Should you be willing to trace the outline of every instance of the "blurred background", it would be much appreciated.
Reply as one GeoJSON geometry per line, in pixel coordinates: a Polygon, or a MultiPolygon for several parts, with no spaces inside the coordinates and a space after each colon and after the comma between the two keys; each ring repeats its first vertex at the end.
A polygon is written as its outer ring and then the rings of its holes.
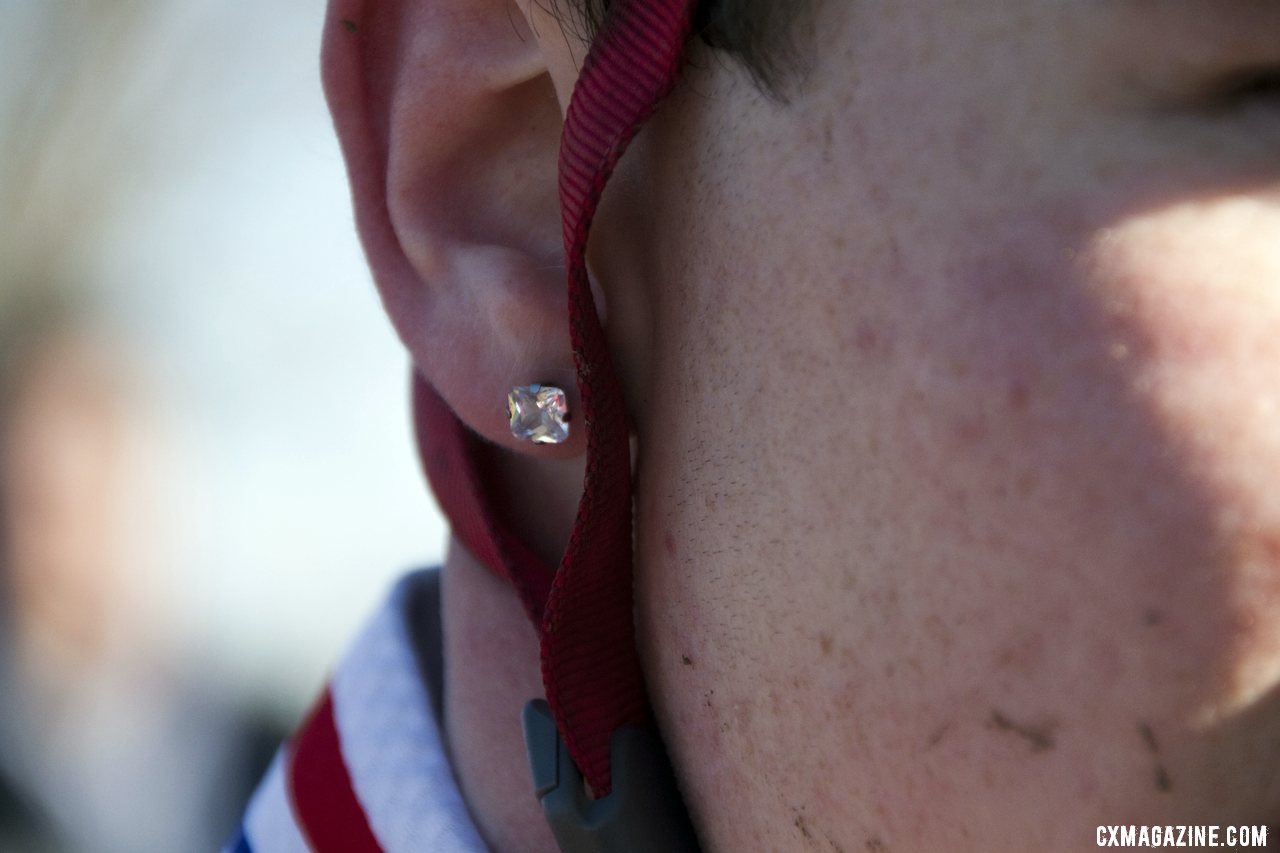
{"type": "Polygon", "coordinates": [[[0,31],[0,851],[191,851],[212,849],[226,839],[264,763],[317,691],[343,646],[398,573],[441,559],[445,532],[418,473],[410,435],[405,358],[382,316],[355,238],[342,166],[322,101],[317,68],[323,0],[0,0],[5,22],[0,31]]]}

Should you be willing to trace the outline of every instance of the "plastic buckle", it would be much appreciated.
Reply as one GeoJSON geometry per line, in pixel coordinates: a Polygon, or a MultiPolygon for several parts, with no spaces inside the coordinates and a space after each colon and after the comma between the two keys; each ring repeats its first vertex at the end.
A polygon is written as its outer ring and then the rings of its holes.
{"type": "Polygon", "coordinates": [[[610,742],[612,789],[608,796],[593,800],[587,797],[583,779],[555,726],[549,706],[542,699],[528,702],[523,711],[523,726],[535,790],[562,853],[697,853],[700,849],[661,741],[649,732],[628,726],[614,732],[610,742]]]}

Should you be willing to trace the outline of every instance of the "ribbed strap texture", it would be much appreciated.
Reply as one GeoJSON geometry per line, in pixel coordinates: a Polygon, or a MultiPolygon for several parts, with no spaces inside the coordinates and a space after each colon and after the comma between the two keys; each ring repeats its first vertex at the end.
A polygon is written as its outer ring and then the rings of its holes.
{"type": "Polygon", "coordinates": [[[610,792],[609,742],[613,731],[622,726],[647,724],[648,704],[635,641],[632,587],[632,523],[629,433],[623,398],[589,286],[585,257],[590,228],[606,183],[633,136],[676,83],[695,5],[689,0],[623,0],[615,3],[582,68],[567,111],[560,148],[560,189],[568,279],[570,328],[588,447],[584,492],[568,548],[554,580],[542,626],[542,667],[548,701],[571,756],[598,797],[610,792]]]}
{"type": "Polygon", "coordinates": [[[623,397],[589,287],[585,256],[590,227],[606,182],[631,139],[676,82],[696,0],[623,0],[615,3],[584,64],[566,114],[559,159],[560,190],[567,269],[571,337],[581,401],[580,420],[587,432],[587,460],[584,489],[571,538],[558,571],[553,572],[517,537],[511,534],[495,511],[489,490],[492,450],[479,440],[420,377],[414,378],[414,410],[424,468],[456,536],[484,566],[513,585],[541,637],[542,672],[547,699],[572,757],[598,797],[611,791],[609,748],[612,732],[625,725],[646,725],[649,719],[647,698],[635,643],[632,586],[632,520],[629,433],[623,397]]]}

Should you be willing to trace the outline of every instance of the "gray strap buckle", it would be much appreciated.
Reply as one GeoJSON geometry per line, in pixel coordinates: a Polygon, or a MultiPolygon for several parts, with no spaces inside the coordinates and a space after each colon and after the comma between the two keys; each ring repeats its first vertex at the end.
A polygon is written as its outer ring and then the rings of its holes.
{"type": "Polygon", "coordinates": [[[525,706],[523,714],[524,733],[536,793],[562,853],[699,853],[700,849],[661,741],[649,732],[628,726],[614,732],[610,744],[612,790],[608,796],[594,800],[588,799],[583,780],[559,734],[546,701],[534,699],[525,706]]]}

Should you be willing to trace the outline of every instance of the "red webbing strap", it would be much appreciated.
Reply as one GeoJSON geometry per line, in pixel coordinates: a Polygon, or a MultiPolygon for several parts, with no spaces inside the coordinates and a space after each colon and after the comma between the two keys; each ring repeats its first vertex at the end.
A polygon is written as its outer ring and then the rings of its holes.
{"type": "Polygon", "coordinates": [[[648,723],[648,705],[634,637],[629,432],[623,399],[589,287],[585,258],[589,230],[605,184],[628,144],[677,79],[696,0],[615,0],[605,24],[586,58],[566,114],[560,149],[560,190],[568,280],[570,328],[581,402],[575,421],[587,430],[587,460],[584,490],[567,551],[554,573],[500,522],[488,489],[493,449],[474,435],[420,377],[414,377],[414,410],[422,461],[433,489],[458,538],[481,563],[514,586],[541,636],[543,681],[556,724],[574,760],[597,797],[610,793],[609,744],[613,732],[622,726],[648,723]]]}
{"type": "Polygon", "coordinates": [[[449,519],[453,534],[483,566],[513,586],[535,628],[541,627],[555,569],[541,560],[519,537],[512,535],[493,509],[490,488],[491,454],[501,451],[489,447],[459,419],[434,389],[415,373],[413,380],[413,404],[415,425],[422,465],[444,514],[449,519]]]}
{"type": "Polygon", "coordinates": [[[589,230],[606,182],[635,133],[675,85],[692,21],[693,0],[616,0],[584,63],[566,113],[560,148],[560,190],[568,280],[570,329],[588,445],[584,492],[570,541],[552,587],[542,628],[542,666],[547,698],[566,746],[596,796],[605,796],[611,789],[609,750],[611,734],[619,727],[647,723],[648,705],[634,634],[632,583],[632,518],[629,435],[623,397],[591,293],[585,259],[589,230]]]}

